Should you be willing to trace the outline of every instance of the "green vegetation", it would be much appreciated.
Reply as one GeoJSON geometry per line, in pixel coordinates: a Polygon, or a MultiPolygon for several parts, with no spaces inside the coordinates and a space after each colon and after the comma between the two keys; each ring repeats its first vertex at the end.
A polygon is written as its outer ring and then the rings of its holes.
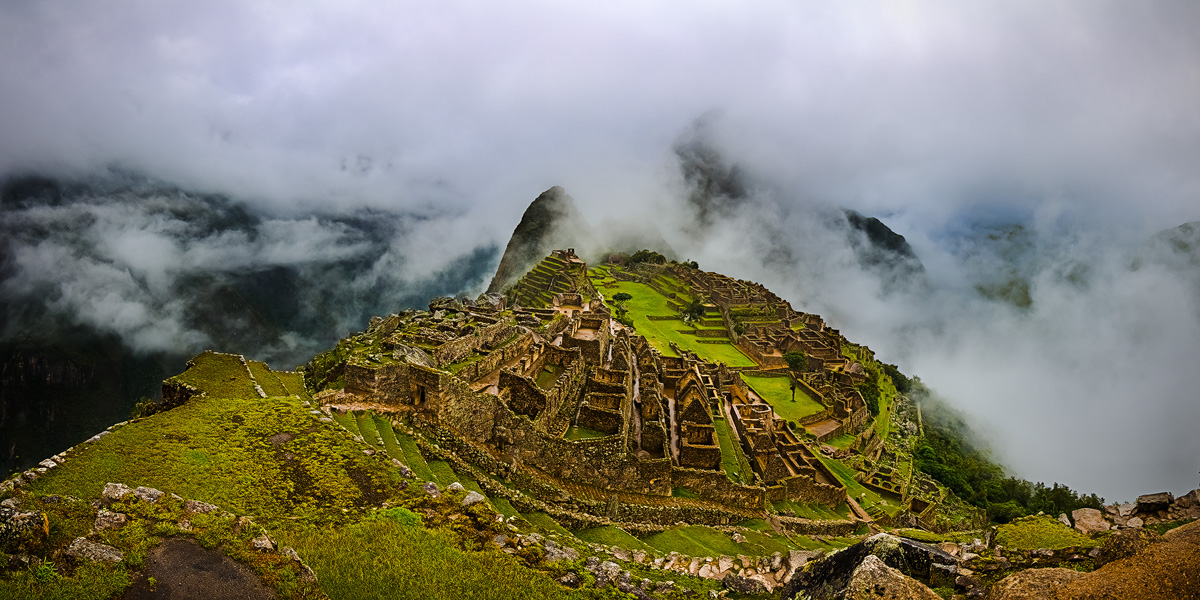
{"type": "Polygon", "coordinates": [[[784,361],[788,364],[789,369],[796,371],[802,371],[806,370],[808,362],[807,356],[804,352],[798,351],[791,351],[783,354],[784,361]]]}
{"type": "Polygon", "coordinates": [[[986,451],[975,446],[969,439],[971,434],[965,422],[937,399],[916,379],[911,382],[913,394],[923,406],[925,436],[918,442],[913,451],[915,466],[952,490],[956,495],[972,505],[987,510],[989,518],[997,522],[1006,523],[1016,518],[1042,511],[1051,514],[1069,513],[1078,508],[1101,508],[1104,500],[1094,494],[1084,495],[1056,482],[1051,487],[1006,475],[1002,467],[991,461],[986,451]]]}
{"type": "Polygon", "coordinates": [[[998,545],[1017,550],[1030,550],[1043,548],[1056,549],[1072,546],[1097,546],[1103,543],[1066,526],[1050,515],[1043,514],[1024,517],[998,527],[995,540],[998,545]]]}
{"type": "Polygon", "coordinates": [[[654,553],[655,549],[622,529],[612,525],[606,525],[577,531],[573,534],[578,538],[586,542],[609,546],[616,546],[631,550],[641,550],[654,553]]]}
{"type": "Polygon", "coordinates": [[[259,361],[249,360],[247,364],[257,383],[263,390],[266,395],[270,397],[277,396],[286,396],[290,394],[279,378],[271,371],[267,364],[259,361]]]}
{"type": "Polygon", "coordinates": [[[192,359],[187,370],[183,373],[169,379],[168,381],[178,381],[192,386],[212,397],[230,398],[253,397],[258,396],[246,368],[237,355],[223,354],[207,351],[192,359]]]}
{"type": "Polygon", "coordinates": [[[824,442],[829,445],[839,449],[845,449],[855,442],[856,438],[855,436],[848,434],[843,434],[834,437],[824,442]]]}
{"type": "Polygon", "coordinates": [[[823,411],[825,407],[813,399],[800,388],[796,389],[796,399],[792,402],[791,377],[756,376],[742,374],[743,380],[764,400],[770,404],[776,413],[785,420],[792,421],[823,411]]]}
{"type": "MultiPolygon", "coordinates": [[[[628,317],[638,333],[644,336],[664,356],[677,356],[668,344],[673,342],[682,349],[694,352],[703,359],[712,362],[723,362],[729,366],[752,367],[757,364],[730,343],[700,343],[695,335],[686,335],[678,330],[681,320],[650,320],[646,316],[676,317],[680,309],[669,299],[649,285],[624,281],[611,281],[607,283],[597,283],[597,288],[610,298],[619,293],[628,293],[632,298],[627,301],[628,317]]],[[[607,270],[593,270],[594,283],[597,279],[603,281],[607,270]]]]}
{"type": "Polygon", "coordinates": [[[847,503],[841,502],[835,510],[820,504],[808,504],[790,501],[773,502],[773,506],[777,512],[793,511],[797,517],[818,520],[849,520],[850,509],[847,503]]]}
{"type": "Polygon", "coordinates": [[[899,536],[927,543],[953,542],[956,543],[968,543],[975,539],[981,539],[985,536],[982,531],[973,531],[942,533],[936,533],[918,529],[906,529],[898,529],[894,532],[899,536]]]}
{"type": "Polygon", "coordinates": [[[564,437],[565,439],[572,440],[578,440],[599,438],[608,436],[608,434],[583,427],[571,425],[568,429],[564,437]]]}
{"type": "Polygon", "coordinates": [[[722,467],[728,478],[736,483],[749,484],[753,482],[754,478],[750,463],[736,440],[728,422],[724,417],[714,418],[714,427],[721,450],[721,461],[722,467]]]}
{"type": "Polygon", "coordinates": [[[840,461],[822,456],[816,457],[829,469],[846,488],[847,494],[858,502],[859,506],[870,514],[884,513],[892,517],[901,510],[899,498],[889,494],[881,494],[862,485],[854,479],[854,471],[849,467],[840,461]]]}
{"type": "Polygon", "coordinates": [[[666,258],[660,253],[646,249],[642,249],[629,256],[625,263],[629,265],[634,265],[639,263],[664,264],[667,262],[666,258]]]}

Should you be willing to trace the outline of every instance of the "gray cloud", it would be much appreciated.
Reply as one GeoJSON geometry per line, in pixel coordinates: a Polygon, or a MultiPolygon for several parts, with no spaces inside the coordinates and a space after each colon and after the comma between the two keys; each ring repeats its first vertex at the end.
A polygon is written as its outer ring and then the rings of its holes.
{"type": "MultiPolygon", "coordinates": [[[[27,275],[3,281],[6,294],[53,288],[61,309],[149,344],[172,339],[201,344],[170,291],[195,277],[284,267],[333,286],[331,264],[355,263],[343,299],[419,289],[479,261],[477,249],[502,245],[528,201],[552,185],[563,185],[593,223],[614,223],[614,235],[661,239],[702,266],[761,281],[917,374],[988,429],[1001,455],[1018,473],[1120,497],[1160,488],[1194,488],[1199,450],[1184,424],[1198,416],[1186,376],[1197,349],[1196,287],[1180,270],[1152,264],[1131,268],[1145,241],[1158,231],[1196,219],[1200,188],[1200,8],[1192,2],[913,2],[882,5],[633,3],[363,3],[297,7],[254,2],[14,4],[0,6],[0,173],[41,172],[82,178],[113,166],[146,173],[196,193],[221,193],[244,203],[257,219],[252,227],[193,232],[187,215],[166,217],[152,199],[32,209],[13,217],[77,233],[31,238],[9,257],[27,275]],[[747,173],[752,201],[697,237],[672,146],[696,117],[716,109],[713,142],[747,173]],[[888,294],[877,272],[860,268],[833,206],[878,216],[908,239],[926,267],[929,288],[888,294]],[[1015,278],[1029,283],[1025,308],[980,295],[1015,278]],[[1015,224],[1025,228],[1018,245],[987,237],[1015,224]],[[374,219],[394,223],[367,235],[359,225],[374,219]],[[1114,452],[1114,439],[1137,451],[1114,452]]],[[[330,300],[308,293],[305,307],[320,310],[330,300]]],[[[294,328],[279,337],[306,349],[294,328]]]]}

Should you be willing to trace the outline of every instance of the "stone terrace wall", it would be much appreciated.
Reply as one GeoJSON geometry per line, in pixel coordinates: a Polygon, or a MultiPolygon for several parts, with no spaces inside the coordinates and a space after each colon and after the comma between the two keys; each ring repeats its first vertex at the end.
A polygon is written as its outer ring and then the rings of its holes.
{"type": "Polygon", "coordinates": [[[449,365],[466,357],[476,350],[494,344],[497,340],[502,341],[513,335],[516,331],[515,321],[510,317],[488,325],[476,328],[473,334],[469,334],[442,344],[432,352],[433,357],[439,366],[449,365]]]}
{"type": "Polygon", "coordinates": [[[530,332],[524,331],[512,342],[502,348],[493,350],[480,360],[465,367],[457,373],[457,377],[466,381],[475,381],[493,372],[502,365],[526,353],[532,341],[533,337],[530,332]]]}
{"type": "Polygon", "coordinates": [[[766,509],[766,490],[760,487],[740,485],[729,480],[723,471],[712,471],[675,467],[670,471],[673,486],[686,488],[695,492],[703,499],[719,502],[740,509],[757,511],[766,509]]]}
{"type": "Polygon", "coordinates": [[[806,473],[802,466],[801,474],[782,480],[779,485],[771,486],[767,491],[767,496],[770,501],[791,500],[811,504],[820,504],[835,508],[840,503],[846,501],[846,493],[845,489],[814,481],[812,472],[806,473]]]}

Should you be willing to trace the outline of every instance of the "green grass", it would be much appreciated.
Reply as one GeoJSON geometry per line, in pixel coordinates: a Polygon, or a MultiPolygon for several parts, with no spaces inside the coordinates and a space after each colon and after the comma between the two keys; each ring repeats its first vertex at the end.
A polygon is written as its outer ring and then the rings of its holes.
{"type": "Polygon", "coordinates": [[[953,542],[958,543],[968,543],[975,539],[983,539],[984,535],[982,531],[973,531],[942,533],[935,533],[917,529],[906,529],[895,530],[896,535],[927,543],[953,542]]]}
{"type": "Polygon", "coordinates": [[[797,517],[818,520],[847,520],[849,516],[849,504],[842,502],[836,509],[818,504],[809,504],[790,501],[773,502],[774,508],[779,512],[790,510],[794,511],[797,517]]]}
{"type": "Polygon", "coordinates": [[[459,482],[460,478],[448,462],[441,460],[428,460],[427,463],[435,481],[443,487],[455,482],[459,482]]]}
{"type": "Polygon", "coordinates": [[[788,421],[794,421],[809,415],[825,410],[824,406],[810,397],[798,386],[795,393],[795,401],[792,400],[792,393],[789,386],[791,379],[787,377],[754,376],[742,374],[743,380],[761,397],[771,405],[776,413],[782,418],[788,421]]]}
{"type": "Polygon", "coordinates": [[[287,515],[313,517],[341,517],[343,511],[360,511],[370,498],[387,498],[399,477],[378,461],[363,455],[358,445],[341,433],[334,424],[321,422],[296,398],[204,398],[193,400],[176,408],[127,425],[93,443],[81,445],[69,461],[29,486],[32,492],[97,499],[106,482],[122,482],[132,487],[144,485],[221,506],[235,513],[275,522],[287,515]],[[274,444],[267,438],[285,433],[293,438],[274,444]]]}
{"type": "Polygon", "coordinates": [[[564,599],[569,597],[569,590],[558,585],[547,575],[528,568],[512,557],[497,550],[469,552],[456,548],[457,540],[452,532],[429,530],[385,519],[371,519],[345,527],[313,528],[280,534],[280,542],[293,546],[315,572],[324,591],[335,600],[377,599],[382,598],[411,599],[564,599]]]}
{"type": "Polygon", "coordinates": [[[616,293],[625,292],[633,297],[625,303],[637,333],[645,337],[661,353],[667,356],[677,356],[669,347],[668,342],[673,342],[683,349],[691,351],[709,362],[723,362],[729,366],[742,367],[756,366],[755,362],[731,344],[701,344],[696,336],[683,334],[679,330],[683,321],[670,320],[664,321],[650,321],[646,315],[661,316],[672,316],[678,314],[678,310],[671,306],[669,299],[648,285],[622,281],[610,286],[597,288],[604,294],[611,306],[611,299],[616,293]]]}
{"type": "Polygon", "coordinates": [[[839,449],[846,449],[855,442],[857,438],[855,436],[848,434],[843,434],[834,437],[828,440],[824,443],[839,449]]]}
{"type": "Polygon", "coordinates": [[[340,412],[335,410],[331,411],[331,415],[335,422],[340,425],[355,436],[361,436],[355,415],[351,412],[340,412]]]}
{"type": "Polygon", "coordinates": [[[282,372],[276,371],[275,374],[286,388],[288,395],[307,396],[303,381],[303,375],[297,372],[282,372]]]}
{"type": "Polygon", "coordinates": [[[730,480],[738,483],[747,484],[753,481],[753,476],[749,462],[737,443],[727,421],[723,418],[715,418],[714,424],[721,451],[722,458],[721,463],[723,469],[730,480]]]}
{"type": "Polygon", "coordinates": [[[399,446],[403,452],[404,458],[399,459],[411,469],[416,476],[425,481],[435,481],[435,478],[428,465],[412,437],[400,431],[393,430],[399,446]]]}
{"type": "Polygon", "coordinates": [[[616,546],[631,550],[642,550],[648,552],[654,552],[655,548],[644,543],[643,541],[614,525],[607,525],[573,532],[576,537],[586,542],[608,546],[616,546]]]}
{"type": "Polygon", "coordinates": [[[264,362],[249,360],[248,365],[250,370],[253,375],[255,380],[268,396],[287,396],[291,394],[278,378],[264,362]]]}
{"type": "Polygon", "coordinates": [[[383,417],[373,414],[376,429],[383,443],[384,448],[389,457],[404,462],[406,458],[402,449],[397,442],[396,436],[389,421],[383,417]]]}
{"type": "Polygon", "coordinates": [[[521,515],[519,513],[507,498],[492,498],[491,501],[495,510],[507,518],[518,517],[521,515]]]}
{"type": "Polygon", "coordinates": [[[211,397],[229,398],[250,397],[258,397],[245,367],[237,356],[206,351],[192,359],[192,366],[172,379],[194,386],[211,397]]]}
{"type": "Polygon", "coordinates": [[[382,442],[376,427],[372,413],[368,412],[359,412],[355,411],[355,417],[358,428],[366,442],[372,446],[381,447],[382,442]]]}
{"type": "Polygon", "coordinates": [[[553,534],[558,535],[560,543],[565,543],[573,545],[579,545],[572,533],[566,529],[549,515],[543,512],[534,512],[532,513],[521,513],[522,518],[529,522],[532,526],[544,535],[553,534]]]}
{"type": "Polygon", "coordinates": [[[558,378],[564,370],[563,366],[549,364],[544,366],[537,376],[535,382],[538,387],[548,391],[553,387],[558,378]]]}
{"type": "Polygon", "coordinates": [[[862,509],[869,512],[873,510],[884,512],[892,517],[901,510],[899,499],[890,495],[884,496],[863,486],[854,479],[854,471],[842,462],[837,460],[818,455],[817,458],[831,471],[846,488],[848,495],[856,500],[862,509]],[[886,499],[887,504],[883,504],[886,499]]]}
{"type": "Polygon", "coordinates": [[[608,436],[608,434],[590,429],[573,425],[569,427],[564,437],[565,439],[572,440],[578,440],[599,438],[608,436]]]}
{"type": "Polygon", "coordinates": [[[1080,533],[1064,525],[1055,518],[1048,515],[1035,515],[1014,520],[1007,524],[998,526],[995,541],[999,544],[1011,549],[1028,550],[1044,548],[1055,549],[1071,546],[1098,546],[1103,542],[1080,533]]]}

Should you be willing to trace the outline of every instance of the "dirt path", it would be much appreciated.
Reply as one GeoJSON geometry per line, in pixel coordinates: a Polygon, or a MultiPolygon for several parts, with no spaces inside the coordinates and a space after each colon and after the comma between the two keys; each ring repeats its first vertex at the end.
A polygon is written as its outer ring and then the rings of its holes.
{"type": "Polygon", "coordinates": [[[150,552],[146,564],[146,569],[124,594],[121,600],[267,600],[275,598],[274,592],[265,586],[250,568],[227,557],[218,550],[204,549],[191,539],[174,538],[165,541],[150,552]],[[148,576],[156,579],[155,590],[151,590],[148,584],[148,576]]]}

